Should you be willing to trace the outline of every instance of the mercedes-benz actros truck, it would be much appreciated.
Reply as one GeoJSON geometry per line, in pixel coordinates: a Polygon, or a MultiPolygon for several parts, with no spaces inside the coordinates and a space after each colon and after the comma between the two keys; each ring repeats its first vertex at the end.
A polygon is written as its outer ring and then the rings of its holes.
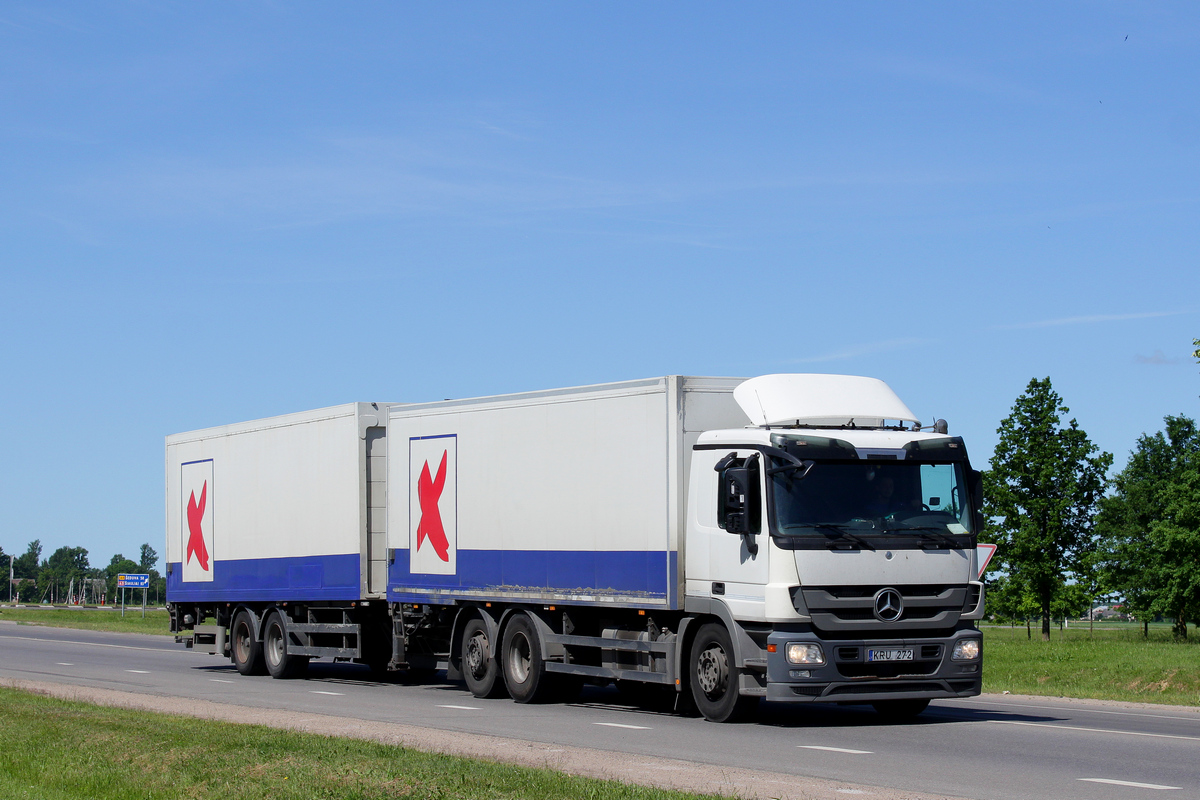
{"type": "Polygon", "coordinates": [[[741,717],[760,703],[868,703],[893,718],[919,714],[933,698],[968,697],[981,692],[984,547],[980,549],[981,481],[960,438],[948,435],[944,420],[926,428],[883,381],[855,376],[781,374],[746,380],[675,376],[585,387],[419,404],[357,403],[169,436],[166,441],[167,596],[173,632],[188,646],[230,658],[243,675],[301,676],[311,658],[354,661],[378,670],[445,671],[479,697],[509,696],[522,704],[568,695],[591,681],[655,693],[716,722],[741,717]]]}

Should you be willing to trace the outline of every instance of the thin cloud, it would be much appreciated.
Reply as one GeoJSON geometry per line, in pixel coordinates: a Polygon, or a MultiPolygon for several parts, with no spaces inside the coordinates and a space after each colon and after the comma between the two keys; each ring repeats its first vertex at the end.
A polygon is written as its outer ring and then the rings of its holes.
{"type": "Polygon", "coordinates": [[[1167,357],[1162,350],[1156,349],[1151,356],[1147,356],[1139,354],[1134,357],[1134,361],[1139,364],[1158,365],[1174,365],[1182,363],[1182,359],[1167,357]]]}
{"type": "Polygon", "coordinates": [[[1000,325],[994,325],[991,329],[1000,330],[1033,329],[1038,328],[1129,320],[1173,316],[1190,312],[1180,311],[1159,311],[1139,313],[1077,316],[1030,322],[1000,325]]]}
{"type": "Polygon", "coordinates": [[[816,363],[845,360],[867,355],[909,347],[926,345],[936,340],[915,338],[904,338],[856,345],[830,353],[791,360],[787,363],[816,363]]]}

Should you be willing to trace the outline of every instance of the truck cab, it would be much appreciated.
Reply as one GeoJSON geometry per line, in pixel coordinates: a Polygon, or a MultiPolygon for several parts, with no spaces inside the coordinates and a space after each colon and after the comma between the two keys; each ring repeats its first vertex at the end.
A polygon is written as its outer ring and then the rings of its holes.
{"type": "Polygon", "coordinates": [[[976,546],[982,518],[980,473],[971,468],[962,438],[949,436],[944,421],[927,431],[885,383],[869,378],[828,375],[771,375],[746,381],[735,390],[735,398],[755,425],[746,428],[705,432],[693,446],[688,498],[685,609],[692,613],[718,616],[729,630],[733,653],[716,652],[692,657],[692,681],[728,687],[727,692],[694,692],[704,715],[718,719],[756,696],[779,702],[870,702],[882,713],[901,717],[921,712],[931,698],[971,696],[981,692],[982,640],[976,624],[985,606],[976,546]],[[705,680],[705,662],[716,672],[705,680]],[[736,682],[739,700],[730,696],[736,682]]]}

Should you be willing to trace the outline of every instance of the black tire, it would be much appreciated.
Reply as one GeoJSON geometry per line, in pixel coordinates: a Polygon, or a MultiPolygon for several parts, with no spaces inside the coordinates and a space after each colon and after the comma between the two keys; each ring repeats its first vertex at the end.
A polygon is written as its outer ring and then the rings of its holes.
{"type": "Polygon", "coordinates": [[[287,652],[287,641],[286,624],[281,614],[274,612],[269,617],[265,629],[262,646],[267,671],[273,678],[282,679],[294,678],[303,674],[307,667],[309,657],[292,655],[287,652]]]}
{"type": "Polygon", "coordinates": [[[252,615],[243,611],[236,616],[231,627],[231,658],[239,673],[246,676],[266,675],[266,668],[261,641],[256,640],[256,633],[252,615]]]}
{"type": "Polygon", "coordinates": [[[739,696],[739,678],[742,671],[736,666],[731,636],[721,623],[707,623],[700,627],[692,643],[688,664],[692,696],[699,711],[707,720],[714,722],[732,722],[747,718],[757,707],[759,698],[739,696]]]}
{"type": "Polygon", "coordinates": [[[544,702],[553,694],[554,680],[547,675],[541,653],[540,639],[533,621],[524,613],[513,616],[504,630],[501,661],[504,681],[510,695],[517,703],[531,703],[544,702]]]}
{"type": "Polygon", "coordinates": [[[468,621],[464,627],[461,642],[461,670],[468,689],[476,698],[494,698],[503,696],[506,691],[493,645],[490,640],[487,627],[482,619],[477,617],[468,621]]]}
{"type": "Polygon", "coordinates": [[[896,700],[879,701],[872,704],[878,715],[889,721],[904,721],[914,718],[923,712],[930,703],[930,699],[900,699],[896,700]]]}

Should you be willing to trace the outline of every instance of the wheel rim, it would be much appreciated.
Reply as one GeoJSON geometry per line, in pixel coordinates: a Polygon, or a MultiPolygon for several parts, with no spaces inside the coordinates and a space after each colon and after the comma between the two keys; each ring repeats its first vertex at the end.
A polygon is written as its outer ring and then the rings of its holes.
{"type": "Polygon", "coordinates": [[[723,648],[714,643],[701,652],[697,660],[697,684],[708,699],[717,699],[725,694],[727,688],[729,675],[728,658],[723,648]]]}
{"type": "Polygon", "coordinates": [[[489,649],[486,634],[480,630],[468,639],[466,647],[465,660],[468,672],[474,679],[481,679],[486,676],[489,649]]]}
{"type": "Polygon", "coordinates": [[[529,640],[523,631],[516,631],[510,642],[507,662],[508,672],[514,682],[518,684],[525,683],[529,676],[531,665],[531,649],[529,640]]]}
{"type": "Polygon", "coordinates": [[[244,623],[240,623],[237,627],[234,640],[235,656],[239,663],[245,663],[249,660],[250,644],[250,639],[247,627],[244,623]]]}
{"type": "Polygon", "coordinates": [[[278,625],[272,625],[268,637],[267,645],[265,649],[267,657],[271,664],[276,666],[282,661],[284,653],[282,634],[278,625]]]}

